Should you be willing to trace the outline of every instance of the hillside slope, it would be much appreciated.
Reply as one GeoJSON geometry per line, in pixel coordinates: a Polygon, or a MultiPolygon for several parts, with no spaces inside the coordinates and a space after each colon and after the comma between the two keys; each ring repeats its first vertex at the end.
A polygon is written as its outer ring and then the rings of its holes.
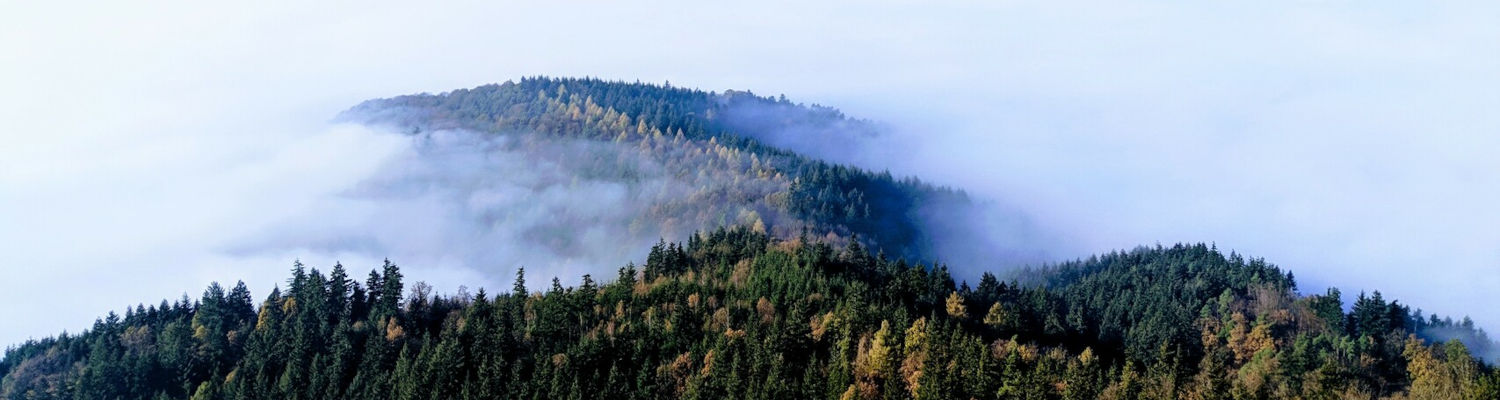
{"type": "MultiPolygon", "coordinates": [[[[962,192],[810,159],[763,143],[786,139],[778,129],[828,136],[865,128],[835,111],[749,95],[581,79],[532,79],[440,94],[367,101],[344,118],[395,127],[425,140],[444,140],[456,132],[485,139],[457,143],[525,157],[553,175],[546,186],[601,181],[627,186],[625,202],[647,205],[607,233],[640,249],[641,259],[619,259],[612,277],[584,275],[577,286],[565,287],[556,276],[546,291],[529,291],[522,271],[509,291],[436,295],[426,283],[409,283],[390,261],[360,279],[340,264],[322,270],[295,263],[286,284],[256,302],[249,287],[212,285],[199,297],[134,307],[99,319],[90,330],[9,346],[0,362],[0,399],[485,399],[644,398],[1189,399],[1500,398],[1500,372],[1484,362],[1497,348],[1471,321],[1439,318],[1371,293],[1346,308],[1336,288],[1317,295],[1299,295],[1293,275],[1271,264],[1201,244],[1143,247],[959,282],[942,263],[945,239],[978,227],[961,223],[973,206],[962,192]]],[[[580,239],[569,229],[590,216],[561,211],[527,235],[550,251],[569,251],[580,239]]],[[[1000,247],[979,252],[978,260],[1006,255],[1000,247]]]]}
{"type": "MultiPolygon", "coordinates": [[[[738,224],[763,227],[776,237],[793,237],[807,231],[834,242],[855,238],[894,257],[961,262],[973,267],[996,267],[1041,261],[1038,251],[994,238],[976,217],[980,211],[963,191],[930,185],[912,177],[904,178],[816,160],[765,143],[816,140],[830,141],[855,140],[875,129],[866,122],[847,118],[831,108],[801,105],[742,92],[719,93],[655,85],[584,79],[531,78],[434,95],[411,95],[365,102],[345,113],[344,119],[387,126],[415,134],[459,130],[488,136],[517,137],[532,143],[578,140],[609,145],[589,152],[562,153],[530,150],[548,162],[577,163],[579,158],[601,160],[578,174],[637,186],[643,182],[668,181],[668,189],[654,189],[631,195],[651,205],[630,222],[632,242],[684,237],[692,231],[738,224]]],[[[1024,224],[1023,216],[1004,216],[1024,224]]]]}
{"type": "Polygon", "coordinates": [[[243,284],[227,291],[215,284],[200,297],[109,315],[84,334],[59,336],[10,349],[1,365],[0,395],[12,399],[76,398],[319,399],[660,398],[909,398],[1156,399],[1371,398],[1395,395],[1461,394],[1465,398],[1496,398],[1500,375],[1474,359],[1460,341],[1428,345],[1413,334],[1422,320],[1397,303],[1364,296],[1345,314],[1336,296],[1296,296],[1291,276],[1270,265],[1196,245],[1136,249],[1029,273],[1054,282],[1037,286],[1002,282],[987,274],[976,286],[956,285],[946,270],[877,257],[854,243],[840,250],[821,242],[781,241],[743,227],[692,236],[686,244],[655,245],[643,266],[626,265],[606,284],[586,276],[580,286],[528,293],[520,273],[511,292],[434,296],[420,283],[407,294],[399,268],[388,264],[359,284],[339,265],[326,274],[296,265],[286,290],[274,290],[256,308],[243,284]]]}

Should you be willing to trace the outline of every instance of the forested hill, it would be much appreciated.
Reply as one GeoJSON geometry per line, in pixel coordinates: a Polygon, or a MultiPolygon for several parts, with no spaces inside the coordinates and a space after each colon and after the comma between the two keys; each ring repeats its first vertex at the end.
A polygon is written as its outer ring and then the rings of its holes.
{"type": "MultiPolygon", "coordinates": [[[[534,141],[577,140],[615,144],[607,154],[582,155],[604,160],[579,174],[630,184],[659,177],[679,182],[693,193],[663,196],[662,191],[643,194],[654,205],[631,224],[637,234],[653,242],[658,238],[684,238],[692,231],[737,224],[762,227],[775,237],[788,238],[809,231],[833,242],[855,238],[894,257],[974,263],[1011,264],[1040,261],[1035,252],[989,238],[977,221],[974,203],[961,191],[929,185],[913,177],[898,178],[888,174],[815,160],[765,143],[792,140],[850,140],[874,130],[866,122],[850,119],[831,108],[801,105],[744,92],[717,93],[669,86],[588,79],[528,78],[434,95],[411,95],[365,102],[343,114],[349,120],[393,126],[410,133],[458,130],[527,138],[534,141]],[[960,241],[977,245],[947,249],[942,244],[960,241]],[[652,168],[638,167],[644,161],[652,168]]],[[[553,158],[570,159],[580,155],[570,154],[553,158]]]]}
{"type": "Polygon", "coordinates": [[[1431,326],[1403,305],[1363,294],[1347,313],[1336,294],[1298,296],[1292,275],[1261,261],[1221,253],[1206,245],[1140,248],[1024,273],[1027,285],[986,274],[974,285],[956,283],[947,270],[875,256],[854,242],[840,248],[816,241],[780,240],[744,227],[692,235],[687,242],[654,246],[643,265],[625,264],[606,282],[586,275],[579,286],[528,292],[523,270],[510,291],[438,296],[423,284],[407,285],[399,268],[389,262],[360,283],[338,264],[326,273],[295,264],[286,286],[253,303],[247,287],[210,286],[201,297],[132,308],[124,315],[109,314],[84,333],[34,341],[8,350],[0,366],[0,396],[9,399],[583,399],[587,398],[918,399],[1336,399],[1417,398],[1493,399],[1500,395],[1500,373],[1475,359],[1463,342],[1431,342],[1415,334],[1431,326]]]}
{"type": "MultiPolygon", "coordinates": [[[[1440,318],[1369,292],[1346,307],[1338,290],[1303,296],[1292,274],[1266,262],[1200,244],[1147,247],[998,273],[1004,244],[964,239],[981,235],[970,200],[959,191],[811,159],[769,144],[785,143],[787,132],[829,138],[871,128],[834,110],[736,92],[717,93],[655,85],[576,79],[530,78],[472,89],[369,101],[344,114],[350,120],[393,126],[424,141],[448,131],[477,136],[486,150],[500,149],[568,178],[608,182],[625,189],[633,216],[609,239],[640,250],[602,267],[613,276],[581,275],[578,286],[565,287],[559,277],[516,274],[511,290],[439,295],[427,284],[409,282],[391,261],[365,274],[338,265],[310,268],[295,262],[284,287],[210,286],[200,296],[131,307],[98,319],[90,330],[9,346],[0,362],[0,399],[425,399],[747,398],[752,399],[1258,399],[1500,399],[1500,371],[1485,362],[1500,350],[1471,321],[1440,318]],[[969,283],[953,277],[944,263],[955,250],[971,251],[966,268],[992,271],[969,283]],[[530,291],[525,280],[552,279],[547,290],[530,291]]],[[[548,244],[565,243],[584,218],[558,211],[555,223],[526,233],[548,244]]],[[[476,174],[524,174],[514,169],[476,174]]]]}

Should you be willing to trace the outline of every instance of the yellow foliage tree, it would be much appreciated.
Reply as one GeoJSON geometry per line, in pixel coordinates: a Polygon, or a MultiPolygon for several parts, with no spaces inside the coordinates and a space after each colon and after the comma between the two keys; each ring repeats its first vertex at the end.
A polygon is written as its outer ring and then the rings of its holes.
{"type": "MultiPolygon", "coordinates": [[[[1407,360],[1407,370],[1411,383],[1408,390],[1409,398],[1415,400],[1464,400],[1467,383],[1459,379],[1456,368],[1468,370],[1454,363],[1445,362],[1437,357],[1432,350],[1414,335],[1409,335],[1404,348],[1403,355],[1407,360]]],[[[1457,358],[1461,360],[1468,355],[1465,350],[1462,356],[1449,356],[1450,360],[1457,358]]]]}
{"type": "Polygon", "coordinates": [[[946,310],[949,315],[955,318],[964,319],[968,318],[967,308],[964,303],[965,299],[956,292],[952,292],[946,299],[946,310]]]}
{"type": "Polygon", "coordinates": [[[918,392],[923,371],[928,355],[928,335],[927,322],[925,317],[917,319],[905,332],[905,339],[903,350],[905,357],[899,369],[913,398],[920,398],[918,392]]]}

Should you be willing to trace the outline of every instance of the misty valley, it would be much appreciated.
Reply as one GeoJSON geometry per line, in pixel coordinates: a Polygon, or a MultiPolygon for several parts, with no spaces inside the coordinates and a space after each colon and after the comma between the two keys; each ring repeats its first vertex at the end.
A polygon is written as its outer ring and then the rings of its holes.
{"type": "Polygon", "coordinates": [[[301,218],[341,229],[310,229],[235,246],[233,252],[252,253],[296,248],[391,254],[425,240],[476,244],[448,257],[514,283],[510,288],[461,289],[449,295],[405,276],[396,258],[379,265],[306,265],[291,259],[285,283],[271,288],[213,284],[197,296],[137,305],[101,317],[87,330],[9,345],[0,364],[0,397],[7,399],[587,399],[591,398],[904,399],[1500,399],[1500,347],[1469,318],[1440,316],[1372,291],[1347,297],[1336,288],[1303,294],[1292,271],[1209,243],[1153,244],[1066,261],[1046,252],[1047,230],[1016,211],[978,200],[960,189],[830,161],[807,150],[845,146],[881,132],[876,124],[823,107],[741,91],[711,92],[668,85],[581,78],[532,77],[475,88],[371,100],[345,111],[338,120],[394,132],[410,140],[413,149],[343,196],[363,207],[330,207],[301,218]],[[442,229],[422,229],[401,221],[441,221],[442,229]]]}

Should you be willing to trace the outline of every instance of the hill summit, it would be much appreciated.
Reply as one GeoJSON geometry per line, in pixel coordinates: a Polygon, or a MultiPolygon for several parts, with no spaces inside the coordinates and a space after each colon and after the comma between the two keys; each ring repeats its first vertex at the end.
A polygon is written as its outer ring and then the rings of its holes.
{"type": "MultiPolygon", "coordinates": [[[[612,276],[582,275],[577,286],[565,287],[556,276],[544,291],[529,290],[525,269],[517,269],[511,290],[439,295],[423,282],[409,283],[399,266],[387,260],[360,279],[341,264],[315,269],[294,262],[287,283],[255,301],[247,285],[210,285],[198,299],[187,298],[110,313],[84,332],[31,341],[7,349],[0,366],[0,396],[9,399],[561,399],[604,398],[1177,399],[1500,398],[1500,373],[1488,363],[1497,347],[1470,321],[1429,316],[1374,292],[1346,306],[1339,290],[1301,295],[1293,274],[1267,262],[1202,244],[1142,247],[1067,262],[978,274],[973,284],[956,278],[940,260],[963,236],[984,234],[965,213],[976,212],[964,192],[808,158],[773,145],[788,140],[837,140],[873,129],[834,110],[736,92],[714,93],[666,86],[581,79],[530,78],[470,89],[369,101],[345,112],[344,119],[393,127],[424,141],[526,157],[511,169],[478,170],[470,177],[485,188],[491,175],[525,175],[502,183],[540,193],[580,193],[553,188],[614,188],[552,211],[545,220],[524,220],[487,207],[488,191],[464,199],[490,225],[526,224],[526,239],[539,251],[566,253],[605,238],[641,248],[642,259],[620,259],[612,276]],[[820,138],[786,138],[786,131],[820,138]]],[[[972,267],[1010,254],[1003,245],[969,252],[972,267]]]]}

